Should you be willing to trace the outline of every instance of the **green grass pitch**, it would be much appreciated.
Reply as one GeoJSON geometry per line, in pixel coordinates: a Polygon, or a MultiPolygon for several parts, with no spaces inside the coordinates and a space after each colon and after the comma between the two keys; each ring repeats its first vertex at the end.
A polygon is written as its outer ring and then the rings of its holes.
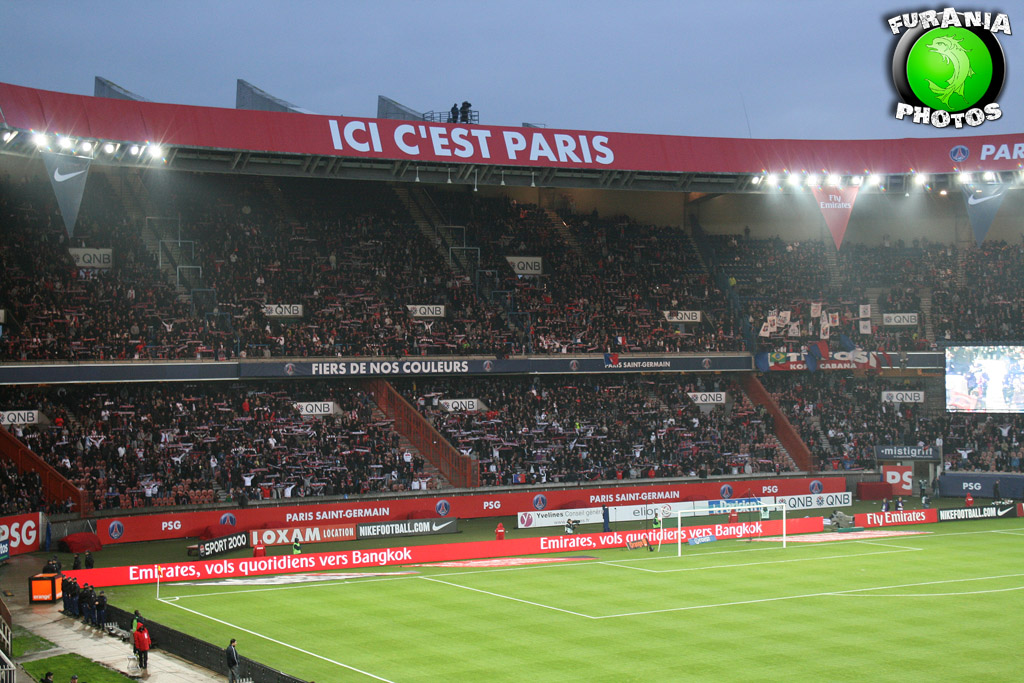
{"type": "Polygon", "coordinates": [[[1024,612],[1024,519],[890,528],[923,533],[869,540],[805,543],[722,541],[684,549],[680,559],[673,544],[658,552],[615,550],[587,554],[590,559],[515,567],[409,567],[381,569],[385,576],[274,586],[241,586],[212,582],[191,585],[163,584],[158,602],[154,586],[111,588],[114,603],[219,645],[238,637],[240,653],[302,678],[317,681],[617,681],[726,680],[832,681],[1017,680],[1020,675],[1019,647],[1024,612]]]}

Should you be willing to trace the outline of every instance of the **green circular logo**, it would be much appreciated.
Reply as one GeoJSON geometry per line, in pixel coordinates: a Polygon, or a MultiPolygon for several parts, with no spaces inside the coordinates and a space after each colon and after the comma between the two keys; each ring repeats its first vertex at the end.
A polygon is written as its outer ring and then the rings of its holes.
{"type": "Polygon", "coordinates": [[[981,100],[987,93],[994,77],[993,59],[988,47],[974,32],[958,28],[935,28],[916,39],[907,56],[906,67],[907,82],[914,94],[924,105],[936,110],[958,112],[970,108],[981,100]]]}

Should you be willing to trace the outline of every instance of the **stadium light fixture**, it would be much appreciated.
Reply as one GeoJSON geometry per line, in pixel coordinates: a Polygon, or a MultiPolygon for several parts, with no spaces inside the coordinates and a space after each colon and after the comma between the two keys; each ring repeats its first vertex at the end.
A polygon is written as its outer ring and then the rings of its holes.
{"type": "Polygon", "coordinates": [[[87,140],[80,143],[80,148],[83,152],[88,153],[93,150],[93,143],[87,140]]]}
{"type": "Polygon", "coordinates": [[[828,175],[826,182],[828,186],[835,187],[840,186],[841,182],[841,177],[837,174],[832,173],[828,175]]]}
{"type": "Polygon", "coordinates": [[[49,139],[45,134],[41,133],[35,133],[32,137],[32,141],[37,147],[41,148],[49,146],[49,139]]]}
{"type": "Polygon", "coordinates": [[[877,174],[872,174],[868,176],[867,182],[869,186],[879,186],[881,182],[881,177],[877,174]]]}
{"type": "Polygon", "coordinates": [[[500,185],[502,186],[506,186],[506,183],[504,177],[504,170],[502,170],[501,173],[501,180],[500,185]]]}
{"type": "Polygon", "coordinates": [[[806,183],[808,187],[815,187],[820,184],[820,180],[818,175],[813,173],[808,175],[806,179],[806,183]]]}
{"type": "Polygon", "coordinates": [[[474,168],[474,182],[473,191],[476,192],[478,191],[478,170],[474,168]]]}
{"type": "Polygon", "coordinates": [[[531,172],[531,187],[536,187],[535,178],[535,172],[531,172]]]}
{"type": "Polygon", "coordinates": [[[132,156],[136,156],[140,153],[140,149],[139,145],[137,145],[134,144],[129,148],[129,152],[132,156]]]}
{"type": "Polygon", "coordinates": [[[116,150],[116,146],[110,142],[108,142],[103,145],[103,149],[104,153],[109,154],[113,154],[116,150]]]}
{"type": "Polygon", "coordinates": [[[943,189],[938,193],[942,196],[947,196],[948,193],[946,189],[943,189]]]}
{"type": "Polygon", "coordinates": [[[452,183],[451,176],[451,168],[447,169],[448,175],[447,180],[447,184],[451,184],[452,183]]]}
{"type": "Polygon", "coordinates": [[[983,179],[987,182],[994,182],[996,179],[996,175],[993,171],[988,171],[983,174],[983,179]]]}
{"type": "Polygon", "coordinates": [[[787,181],[790,186],[797,187],[801,184],[801,179],[798,173],[792,173],[787,177],[787,181]]]}
{"type": "Polygon", "coordinates": [[[776,186],[778,183],[778,177],[775,173],[771,173],[766,176],[766,182],[771,186],[776,186]]]}
{"type": "Polygon", "coordinates": [[[73,141],[69,137],[65,136],[58,137],[58,146],[62,149],[67,150],[73,148],[73,141]]]}
{"type": "Polygon", "coordinates": [[[420,182],[419,168],[417,165],[416,169],[415,182],[420,182]]]}
{"type": "Polygon", "coordinates": [[[751,178],[751,184],[755,186],[759,185],[762,179],[762,175],[756,175],[751,178]]]}
{"type": "Polygon", "coordinates": [[[150,144],[147,150],[150,157],[154,159],[158,159],[163,157],[164,152],[161,146],[157,144],[150,144]]]}
{"type": "Polygon", "coordinates": [[[914,183],[919,186],[924,186],[928,181],[928,175],[921,173],[914,176],[914,183]]]}
{"type": "Polygon", "coordinates": [[[959,182],[962,184],[968,184],[972,182],[972,174],[968,172],[961,172],[958,177],[959,182]]]}

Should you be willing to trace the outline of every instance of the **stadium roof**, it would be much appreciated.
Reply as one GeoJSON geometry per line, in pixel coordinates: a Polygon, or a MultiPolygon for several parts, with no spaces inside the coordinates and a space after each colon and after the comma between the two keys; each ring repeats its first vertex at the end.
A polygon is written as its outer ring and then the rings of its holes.
{"type": "Polygon", "coordinates": [[[95,143],[113,142],[117,148],[104,159],[101,143],[90,146],[98,162],[128,164],[162,164],[183,170],[394,180],[440,182],[451,176],[463,182],[561,187],[731,192],[767,191],[769,173],[781,179],[789,175],[838,176],[841,183],[856,183],[867,173],[889,177],[886,185],[899,186],[913,174],[951,175],[966,171],[1016,172],[1024,166],[1024,135],[843,141],[731,139],[434,123],[229,109],[99,98],[54,92],[0,83],[0,114],[4,128],[19,135],[3,135],[2,152],[31,155],[37,146],[51,144],[53,135],[95,143]],[[159,152],[150,156],[138,152],[148,145],[159,152]]]}

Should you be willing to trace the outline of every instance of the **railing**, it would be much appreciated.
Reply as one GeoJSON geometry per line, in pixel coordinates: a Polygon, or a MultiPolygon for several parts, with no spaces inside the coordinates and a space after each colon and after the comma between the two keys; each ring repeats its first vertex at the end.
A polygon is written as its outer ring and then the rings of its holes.
{"type": "Polygon", "coordinates": [[[364,386],[373,397],[375,402],[388,418],[395,420],[395,429],[401,434],[405,436],[421,455],[438,468],[441,473],[453,486],[463,488],[479,487],[479,466],[476,460],[463,454],[449,444],[439,432],[384,379],[366,380],[364,386]]]}
{"type": "Polygon", "coordinates": [[[743,388],[754,403],[765,406],[773,417],[775,435],[786,449],[799,469],[806,471],[814,471],[814,461],[808,448],[778,405],[763,386],[757,377],[752,374],[746,374],[743,378],[743,388]]]}
{"type": "Polygon", "coordinates": [[[463,120],[462,111],[460,108],[458,120],[453,121],[451,115],[451,110],[425,112],[423,115],[423,121],[446,123],[458,123],[479,124],[479,111],[472,109],[468,110],[467,115],[468,121],[463,120]]]}
{"type": "Polygon", "coordinates": [[[4,428],[0,428],[0,454],[14,463],[19,472],[31,471],[39,474],[46,500],[57,502],[61,502],[70,498],[80,513],[85,514],[88,501],[85,494],[19,441],[4,428]]]}
{"type": "Polygon", "coordinates": [[[0,653],[9,656],[11,655],[12,631],[13,621],[10,612],[2,598],[0,598],[0,653]]]}

